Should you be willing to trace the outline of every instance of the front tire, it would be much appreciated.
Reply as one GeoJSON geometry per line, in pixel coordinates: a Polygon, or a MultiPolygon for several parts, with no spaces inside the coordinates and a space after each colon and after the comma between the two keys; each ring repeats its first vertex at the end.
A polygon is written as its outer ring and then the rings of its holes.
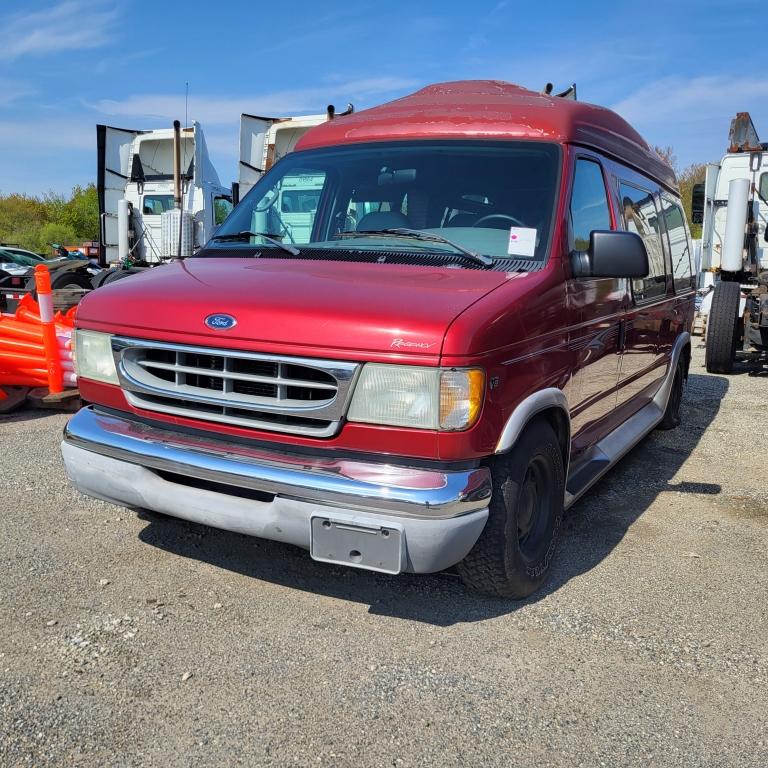
{"type": "Polygon", "coordinates": [[[475,590],[498,597],[522,599],[539,589],[547,578],[561,533],[564,504],[565,478],[563,459],[557,437],[551,426],[543,420],[537,420],[528,426],[511,452],[493,459],[491,465],[493,488],[488,521],[474,548],[457,567],[463,582],[475,590]]]}
{"type": "Polygon", "coordinates": [[[739,322],[740,288],[738,282],[721,282],[715,287],[707,325],[705,360],[706,370],[711,373],[731,373],[734,366],[737,343],[739,336],[739,322]]]}
{"type": "Polygon", "coordinates": [[[681,423],[680,408],[682,400],[685,377],[685,367],[682,358],[677,364],[672,385],[664,414],[662,419],[656,427],[660,430],[670,430],[677,427],[681,423]]]}

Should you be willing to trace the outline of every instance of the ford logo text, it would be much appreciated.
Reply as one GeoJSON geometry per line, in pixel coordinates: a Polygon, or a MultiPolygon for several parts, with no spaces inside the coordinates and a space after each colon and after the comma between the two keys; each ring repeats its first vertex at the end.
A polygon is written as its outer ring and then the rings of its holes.
{"type": "Polygon", "coordinates": [[[214,330],[228,330],[232,328],[237,324],[237,320],[229,314],[218,313],[207,316],[204,321],[206,326],[214,330]]]}

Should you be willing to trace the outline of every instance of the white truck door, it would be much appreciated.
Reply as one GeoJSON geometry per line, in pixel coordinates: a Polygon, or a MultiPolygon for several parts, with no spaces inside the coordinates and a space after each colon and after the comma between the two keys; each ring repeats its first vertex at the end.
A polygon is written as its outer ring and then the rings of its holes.
{"type": "Polygon", "coordinates": [[[97,125],[97,189],[100,219],[100,260],[102,264],[118,259],[118,221],[117,217],[118,201],[124,198],[127,185],[130,180],[131,146],[134,139],[144,131],[116,128],[104,125],[97,125]]]}
{"type": "Polygon", "coordinates": [[[240,138],[239,175],[239,196],[241,200],[265,172],[268,134],[271,127],[285,118],[275,118],[254,116],[246,114],[241,114],[240,138]]]}
{"type": "Polygon", "coordinates": [[[722,166],[709,163],[706,167],[705,186],[705,202],[702,229],[701,258],[701,269],[706,270],[719,265],[719,252],[715,253],[713,249],[713,239],[715,235],[714,227],[715,223],[715,200],[719,174],[722,166]]]}

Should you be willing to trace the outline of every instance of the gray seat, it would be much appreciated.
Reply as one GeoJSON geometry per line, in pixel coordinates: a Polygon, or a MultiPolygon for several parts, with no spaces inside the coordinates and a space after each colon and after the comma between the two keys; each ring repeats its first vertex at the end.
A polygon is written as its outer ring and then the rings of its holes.
{"type": "Polygon", "coordinates": [[[406,216],[400,212],[396,211],[381,211],[377,212],[372,212],[364,215],[357,225],[357,231],[375,231],[394,228],[410,228],[411,224],[406,216]]]}

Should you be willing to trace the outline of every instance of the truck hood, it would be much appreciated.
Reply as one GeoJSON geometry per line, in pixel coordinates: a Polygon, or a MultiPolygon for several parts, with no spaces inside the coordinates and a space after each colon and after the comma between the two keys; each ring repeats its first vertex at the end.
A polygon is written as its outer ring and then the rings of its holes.
{"type": "Polygon", "coordinates": [[[420,266],[281,259],[194,258],[156,268],[108,285],[87,295],[78,308],[78,326],[143,338],[201,344],[269,351],[279,348],[328,349],[353,353],[381,353],[430,357],[439,355],[447,328],[460,313],[513,276],[504,272],[420,266]],[[214,313],[225,313],[237,319],[236,325],[228,330],[210,330],[204,319],[214,313]]]}

